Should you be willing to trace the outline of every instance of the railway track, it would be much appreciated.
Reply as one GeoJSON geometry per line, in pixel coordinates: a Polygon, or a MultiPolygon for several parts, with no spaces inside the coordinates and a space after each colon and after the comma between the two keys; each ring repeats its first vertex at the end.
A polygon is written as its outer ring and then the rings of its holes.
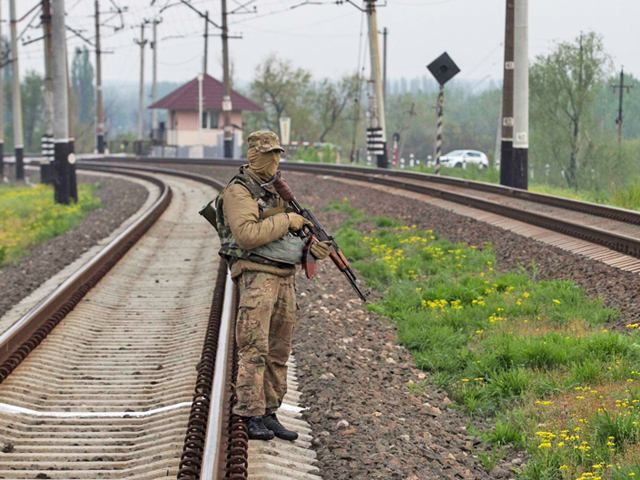
{"type": "MultiPolygon", "coordinates": [[[[629,271],[640,272],[640,212],[633,211],[520,190],[497,185],[445,177],[401,171],[345,166],[292,163],[282,163],[283,170],[328,176],[344,181],[364,182],[374,188],[391,190],[404,195],[408,193],[427,196],[466,207],[458,211],[477,217],[479,212],[488,212],[499,217],[511,219],[514,223],[508,225],[500,218],[487,216],[485,220],[560,247],[568,251],[589,257],[629,271]],[[547,231],[557,232],[557,236],[549,236],[547,231]],[[526,225],[536,227],[528,229],[526,225]]],[[[146,159],[136,159],[136,163],[210,165],[236,167],[243,163],[239,161],[225,160],[169,159],[150,158],[146,159]]]]}
{"type": "MultiPolygon", "coordinates": [[[[295,389],[287,396],[282,421],[304,433],[296,444],[248,442],[241,421],[229,424],[231,395],[228,388],[233,374],[233,294],[227,284],[226,267],[218,262],[211,229],[199,218],[184,212],[195,212],[220,186],[213,179],[138,162],[109,161],[83,162],[83,167],[148,178],[151,173],[160,193],[148,212],[93,259],[90,265],[64,282],[48,300],[37,305],[0,336],[0,437],[3,451],[0,478],[255,478],[319,478],[310,451],[310,432],[300,420],[295,389]]],[[[507,216],[584,239],[639,257],[640,215],[633,212],[536,195],[494,186],[397,172],[383,172],[366,169],[286,164],[285,169],[335,177],[341,181],[368,182],[372,187],[432,196],[507,216]]],[[[241,162],[216,162],[216,165],[237,166],[241,162]]]]}
{"type": "MultiPolygon", "coordinates": [[[[175,477],[182,479],[315,478],[308,426],[301,421],[295,387],[285,399],[282,421],[303,431],[295,446],[274,442],[267,449],[248,441],[242,421],[229,415],[232,401],[234,291],[224,262],[217,257],[216,235],[195,212],[214,195],[220,183],[198,175],[164,169],[142,172],[103,166],[86,168],[137,177],[157,185],[158,195],[140,217],[93,258],[0,335],[0,478],[43,478],[76,479],[119,478],[138,479],[175,477]],[[250,470],[247,455],[257,457],[250,470]]],[[[290,382],[295,386],[294,368],[290,382]]]]}

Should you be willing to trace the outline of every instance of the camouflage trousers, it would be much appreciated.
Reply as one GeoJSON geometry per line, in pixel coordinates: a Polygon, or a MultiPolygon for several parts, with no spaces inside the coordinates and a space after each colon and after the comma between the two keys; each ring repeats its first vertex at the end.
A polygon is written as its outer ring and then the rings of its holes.
{"type": "Polygon", "coordinates": [[[295,324],[295,312],[296,308],[294,276],[282,277],[268,273],[245,271],[238,277],[239,298],[236,328],[236,341],[238,353],[238,372],[236,382],[237,402],[233,410],[235,414],[243,416],[258,416],[273,412],[280,406],[287,389],[287,363],[291,350],[292,337],[295,324]]]}

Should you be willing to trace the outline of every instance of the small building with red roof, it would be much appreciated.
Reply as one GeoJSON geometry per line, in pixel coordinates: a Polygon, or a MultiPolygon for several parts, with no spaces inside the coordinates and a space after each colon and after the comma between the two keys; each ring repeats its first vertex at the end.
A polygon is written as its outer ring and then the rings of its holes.
{"type": "MultiPolygon", "coordinates": [[[[196,77],[149,106],[152,109],[164,109],[168,111],[167,124],[161,137],[165,147],[174,147],[176,156],[201,157],[223,157],[223,138],[224,116],[223,112],[224,84],[206,73],[196,77]]],[[[234,158],[239,158],[242,141],[242,112],[251,112],[262,111],[261,107],[248,98],[232,90],[230,118],[234,131],[234,158]]]]}

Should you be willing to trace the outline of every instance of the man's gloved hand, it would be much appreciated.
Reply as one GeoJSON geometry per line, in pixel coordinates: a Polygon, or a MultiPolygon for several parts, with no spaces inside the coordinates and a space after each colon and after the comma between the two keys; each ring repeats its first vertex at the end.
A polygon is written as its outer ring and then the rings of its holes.
{"type": "Polygon", "coordinates": [[[331,250],[331,242],[327,241],[316,241],[311,244],[309,248],[312,255],[318,260],[322,260],[326,258],[330,254],[331,250]]]}
{"type": "Polygon", "coordinates": [[[294,232],[302,229],[304,225],[310,225],[311,223],[306,219],[302,216],[296,213],[287,213],[289,220],[289,230],[294,232]]]}

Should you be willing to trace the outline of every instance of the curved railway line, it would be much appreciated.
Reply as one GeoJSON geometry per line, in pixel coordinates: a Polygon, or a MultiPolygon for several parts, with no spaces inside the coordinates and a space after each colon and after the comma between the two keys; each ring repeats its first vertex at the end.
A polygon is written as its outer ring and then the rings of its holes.
{"type": "MultiPolygon", "coordinates": [[[[376,188],[424,195],[486,212],[539,228],[530,230],[519,228],[518,233],[546,241],[578,254],[585,255],[623,269],[635,272],[640,272],[640,234],[640,212],[515,189],[498,185],[418,173],[361,167],[291,163],[284,162],[282,170],[328,176],[340,181],[351,180],[376,188]],[[559,237],[551,238],[546,234],[547,230],[559,233],[559,237]]],[[[199,165],[237,167],[243,162],[231,160],[212,160],[149,158],[135,162],[144,164],[199,165]]],[[[109,160],[122,163],[122,159],[113,158],[109,160]]],[[[496,224],[505,225],[502,220],[496,224]]]]}
{"type": "MultiPolygon", "coordinates": [[[[284,421],[302,431],[301,439],[293,445],[278,441],[250,446],[241,421],[230,418],[231,394],[229,388],[233,374],[233,313],[235,301],[225,263],[218,260],[212,229],[192,212],[211,199],[221,184],[206,176],[175,170],[176,159],[127,160],[112,158],[105,161],[82,161],[81,168],[135,176],[157,184],[160,193],[144,214],[79,271],[0,335],[0,433],[4,439],[0,478],[231,478],[285,478],[318,479],[307,426],[300,419],[295,390],[285,398],[284,421]]],[[[285,170],[331,176],[345,182],[368,182],[372,187],[427,195],[497,214],[606,247],[612,252],[600,258],[634,272],[640,272],[640,213],[567,200],[485,184],[402,172],[385,172],[364,168],[286,164],[285,170]]],[[[597,247],[577,243],[573,246],[585,255],[598,254],[597,247]]],[[[238,161],[215,161],[216,166],[239,166],[238,161]]],[[[182,161],[187,163],[212,166],[213,161],[182,161]]],[[[295,386],[295,367],[289,382],[295,386]]]]}

